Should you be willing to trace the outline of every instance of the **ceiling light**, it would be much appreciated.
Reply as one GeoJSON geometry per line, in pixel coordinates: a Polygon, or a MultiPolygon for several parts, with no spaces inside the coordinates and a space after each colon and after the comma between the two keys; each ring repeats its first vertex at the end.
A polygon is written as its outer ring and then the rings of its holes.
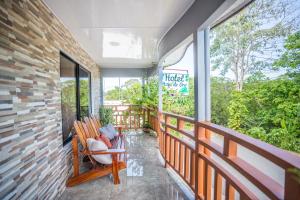
{"type": "Polygon", "coordinates": [[[120,43],[119,42],[115,42],[113,41],[108,43],[112,46],[120,46],[120,43]]]}

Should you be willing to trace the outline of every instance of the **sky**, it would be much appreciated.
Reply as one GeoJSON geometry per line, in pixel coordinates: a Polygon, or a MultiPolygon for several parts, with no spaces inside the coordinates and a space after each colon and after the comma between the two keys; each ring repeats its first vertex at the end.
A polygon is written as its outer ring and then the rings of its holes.
{"type": "Polygon", "coordinates": [[[173,69],[188,70],[189,76],[194,76],[194,59],[193,44],[191,44],[187,49],[184,56],[183,57],[179,62],[174,65],[168,67],[165,69],[173,69]]]}

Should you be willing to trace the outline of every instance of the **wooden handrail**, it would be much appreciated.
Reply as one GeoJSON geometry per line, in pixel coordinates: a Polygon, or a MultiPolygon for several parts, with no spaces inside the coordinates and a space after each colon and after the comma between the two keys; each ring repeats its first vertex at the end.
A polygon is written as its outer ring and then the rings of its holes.
{"type": "Polygon", "coordinates": [[[170,117],[180,119],[190,123],[195,123],[195,119],[190,117],[178,115],[176,114],[166,112],[162,112],[162,114],[170,117]]]}
{"type": "Polygon", "coordinates": [[[208,122],[202,121],[204,122],[198,122],[201,127],[208,129],[214,132],[224,136],[227,139],[232,140],[242,145],[247,148],[252,150],[257,153],[265,157],[267,157],[274,162],[279,165],[285,168],[292,168],[290,167],[300,168],[300,162],[299,155],[286,151],[274,146],[256,139],[255,139],[244,134],[239,133],[231,129],[227,128],[208,122]]]}

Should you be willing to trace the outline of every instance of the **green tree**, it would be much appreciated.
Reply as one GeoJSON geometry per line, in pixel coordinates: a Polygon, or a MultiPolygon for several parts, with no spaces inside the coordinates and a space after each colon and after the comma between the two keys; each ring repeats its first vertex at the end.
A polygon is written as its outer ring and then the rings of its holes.
{"type": "Polygon", "coordinates": [[[246,83],[243,92],[234,92],[232,96],[232,100],[230,101],[228,126],[234,129],[284,149],[292,151],[300,152],[300,82],[293,78],[284,75],[274,80],[268,80],[246,83]]]}
{"type": "Polygon", "coordinates": [[[274,60],[274,52],[278,51],[278,46],[282,38],[288,35],[291,31],[295,29],[295,18],[287,18],[286,15],[291,13],[294,10],[293,3],[283,0],[257,0],[233,17],[228,20],[221,25],[216,27],[212,32],[212,43],[211,48],[212,66],[214,70],[219,69],[224,76],[229,71],[233,74],[236,87],[236,90],[240,91],[243,89],[244,81],[248,75],[264,69],[271,66],[274,60]]]}
{"type": "Polygon", "coordinates": [[[119,87],[116,87],[113,89],[106,92],[104,96],[105,96],[105,100],[120,100],[126,103],[137,104],[139,104],[142,100],[142,85],[138,79],[130,79],[124,83],[125,84],[119,87]]]}
{"type": "Polygon", "coordinates": [[[88,106],[89,104],[89,81],[87,80],[80,80],[80,106],[88,106]]]}
{"type": "Polygon", "coordinates": [[[159,77],[156,76],[148,78],[147,83],[144,85],[143,90],[143,97],[142,104],[145,106],[153,108],[157,108],[158,106],[158,78],[159,77]]]}
{"type": "Polygon", "coordinates": [[[119,100],[120,96],[120,88],[118,87],[113,88],[115,89],[109,90],[104,94],[105,101],[106,100],[119,100]]]}
{"type": "Polygon", "coordinates": [[[125,83],[124,88],[122,91],[122,96],[124,100],[126,103],[135,104],[142,104],[143,96],[143,90],[142,85],[139,81],[135,79],[131,79],[125,83]]]}
{"type": "Polygon", "coordinates": [[[169,112],[191,117],[194,117],[194,109],[195,111],[194,104],[194,78],[190,76],[189,81],[189,94],[184,96],[177,91],[172,91],[167,88],[163,87],[163,110],[169,112]]]}
{"type": "Polygon", "coordinates": [[[300,65],[300,31],[297,32],[288,36],[287,40],[285,42],[285,46],[284,44],[285,51],[278,60],[275,61],[273,65],[276,68],[282,68],[282,67],[290,69],[295,69],[298,71],[299,71],[300,65]]]}

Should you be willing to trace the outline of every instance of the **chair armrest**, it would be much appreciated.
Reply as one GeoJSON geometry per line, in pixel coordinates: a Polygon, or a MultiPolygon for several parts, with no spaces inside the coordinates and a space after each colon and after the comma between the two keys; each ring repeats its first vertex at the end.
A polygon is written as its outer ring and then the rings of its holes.
{"type": "Polygon", "coordinates": [[[122,135],[122,131],[123,127],[119,125],[118,126],[114,126],[114,128],[118,130],[119,135],[122,135]]]}
{"type": "Polygon", "coordinates": [[[109,150],[101,151],[89,151],[90,155],[97,155],[110,154],[112,155],[117,154],[121,154],[126,153],[126,150],[124,149],[107,149],[109,150]]]}

